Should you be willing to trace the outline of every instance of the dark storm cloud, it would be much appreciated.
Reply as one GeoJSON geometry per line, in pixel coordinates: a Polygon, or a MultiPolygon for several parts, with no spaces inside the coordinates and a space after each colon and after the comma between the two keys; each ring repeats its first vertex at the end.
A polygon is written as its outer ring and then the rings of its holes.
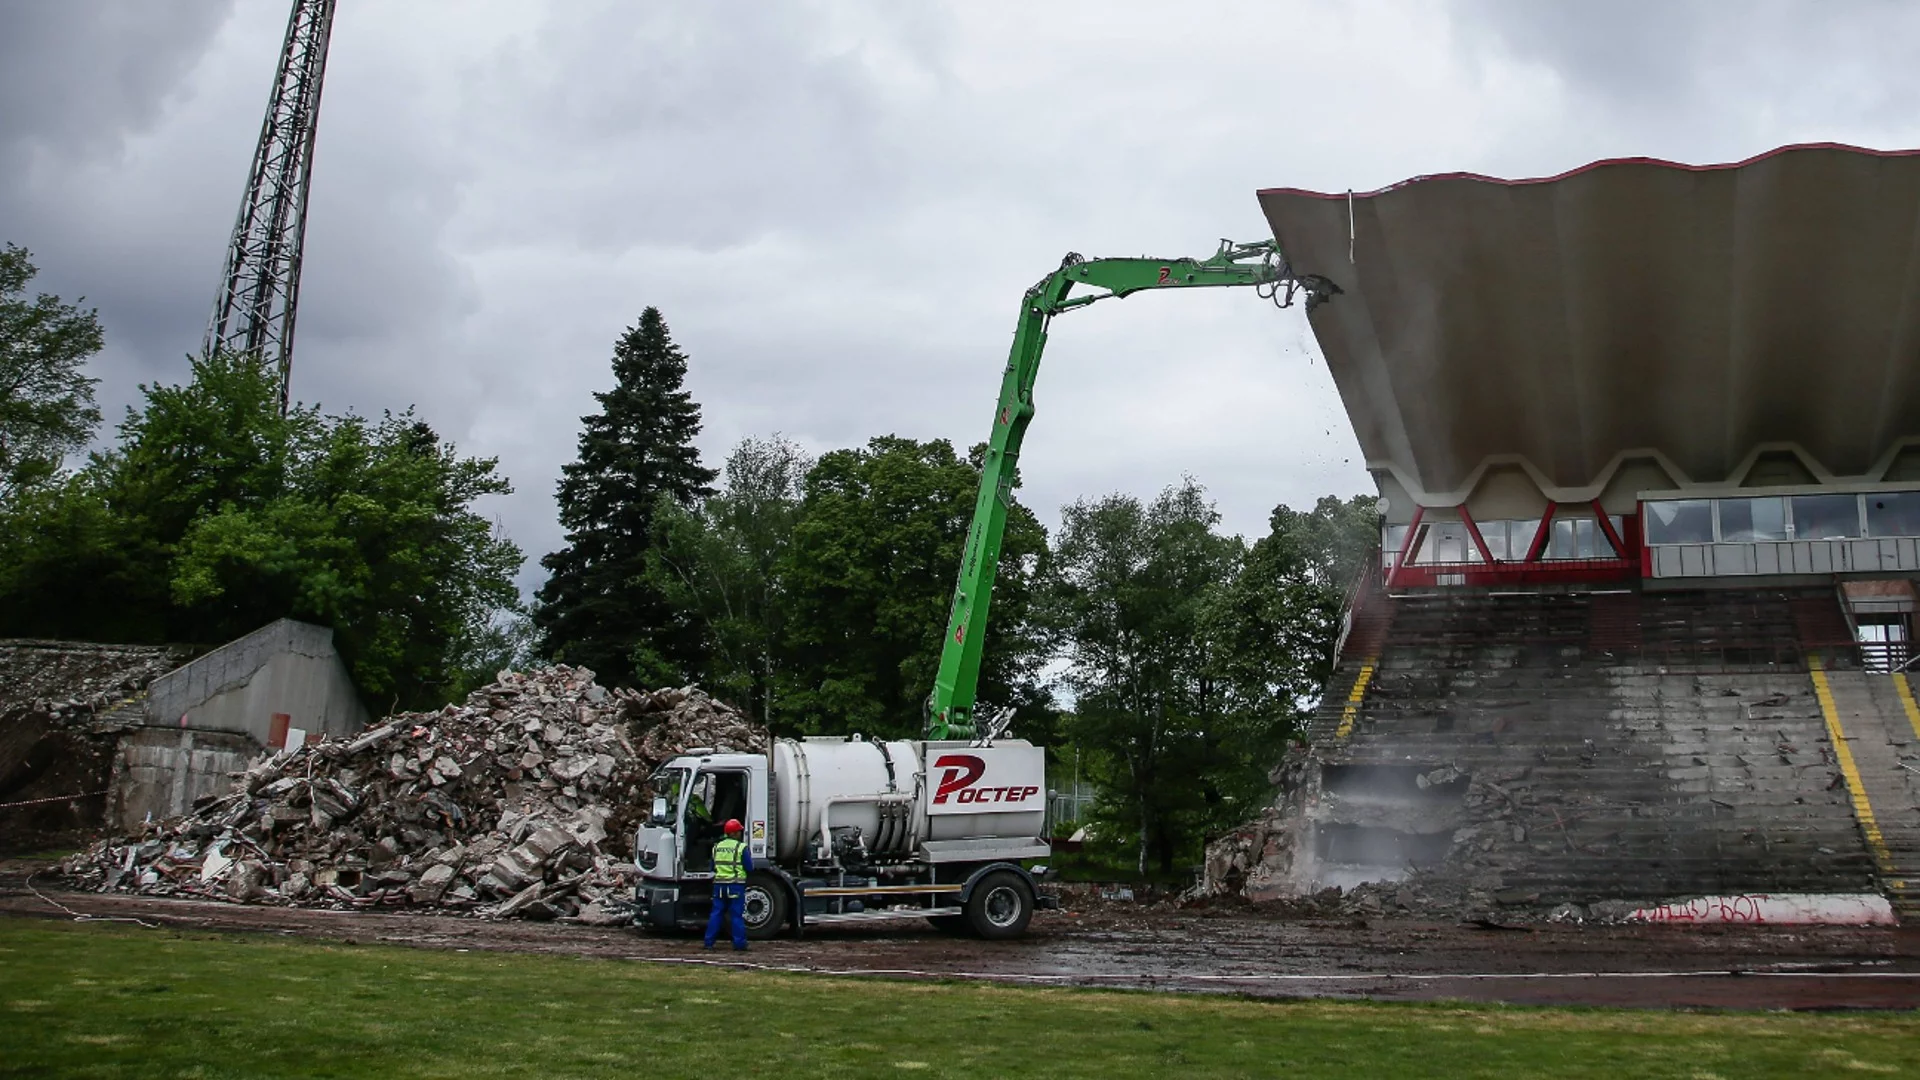
{"type": "MultiPolygon", "coordinates": [[[[1209,254],[1217,237],[1261,235],[1255,189],[1276,184],[1358,191],[1445,169],[1537,176],[1624,152],[1718,161],[1809,138],[1916,145],[1915,18],[1902,6],[1605,5],[1458,0],[1457,4],[1009,3],[794,0],[739,6],[578,0],[357,0],[339,5],[330,54],[310,212],[294,382],[298,398],[367,413],[411,405],[465,451],[500,456],[517,492],[488,506],[531,557],[522,585],[538,584],[537,557],[559,543],[552,484],[608,371],[609,345],[646,305],[658,305],[692,360],[688,384],[705,413],[702,453],[717,462],[739,437],[783,431],[818,453],[887,432],[970,444],[985,434],[1020,292],[1072,249],[1090,255],[1209,254]]],[[[139,379],[179,379],[204,323],[286,19],[286,0],[194,5],[183,0],[0,0],[0,236],[33,246],[49,289],[100,305],[110,344],[95,366],[108,407],[133,400],[139,379]]],[[[1120,490],[1147,496],[1189,472],[1209,485],[1232,529],[1260,531],[1273,504],[1368,487],[1338,396],[1298,311],[1279,313],[1239,290],[1115,300],[1056,324],[1023,462],[1024,496],[1048,520],[1071,498],[1120,490]]]]}
{"type": "Polygon", "coordinates": [[[143,129],[159,116],[164,104],[231,9],[233,0],[112,0],[79,4],[68,0],[0,0],[0,149],[17,154],[28,145],[68,153],[113,152],[125,136],[143,129]]]}
{"type": "MultiPolygon", "coordinates": [[[[222,244],[216,220],[231,221],[246,149],[235,155],[208,154],[178,122],[182,112],[193,112],[192,84],[223,27],[234,21],[232,0],[99,0],[0,0],[0,239],[29,247],[42,273],[34,286],[97,305],[107,332],[108,347],[94,365],[109,418],[136,396],[135,382],[173,372],[201,334],[222,244]],[[197,165],[222,169],[218,197],[207,191],[197,165]],[[176,131],[164,141],[154,132],[171,127],[176,131]]],[[[264,100],[271,59],[252,93],[254,120],[264,100]]]]}

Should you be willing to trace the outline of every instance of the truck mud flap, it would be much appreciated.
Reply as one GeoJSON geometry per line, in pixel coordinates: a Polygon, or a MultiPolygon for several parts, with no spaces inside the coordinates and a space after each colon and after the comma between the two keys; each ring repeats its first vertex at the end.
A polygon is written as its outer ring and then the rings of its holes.
{"type": "Polygon", "coordinates": [[[960,898],[963,904],[970,896],[976,883],[988,874],[997,871],[1011,871],[1024,880],[1035,899],[1037,908],[1047,906],[1042,902],[1039,884],[1025,868],[1016,863],[1003,861],[983,864],[976,867],[968,876],[960,893],[960,898]]]}

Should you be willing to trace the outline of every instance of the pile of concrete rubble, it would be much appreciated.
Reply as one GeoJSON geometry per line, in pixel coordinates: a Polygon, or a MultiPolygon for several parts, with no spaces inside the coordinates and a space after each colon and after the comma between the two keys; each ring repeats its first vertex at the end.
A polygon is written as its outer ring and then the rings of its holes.
{"type": "Polygon", "coordinates": [[[97,844],[63,864],[75,884],[93,888],[320,907],[429,906],[488,915],[619,923],[631,882],[630,837],[648,775],[672,754],[700,746],[753,752],[768,747],[767,734],[735,710],[692,687],[648,692],[600,687],[588,669],[558,666],[500,675],[494,683],[437,712],[399,714],[349,740],[322,741],[258,759],[223,797],[202,799],[191,815],[97,844]]]}

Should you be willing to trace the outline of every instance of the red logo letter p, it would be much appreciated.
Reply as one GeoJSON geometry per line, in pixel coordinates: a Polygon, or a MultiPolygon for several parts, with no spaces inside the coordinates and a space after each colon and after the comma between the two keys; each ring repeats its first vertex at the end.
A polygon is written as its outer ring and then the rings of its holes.
{"type": "Polygon", "coordinates": [[[945,754],[936,760],[933,767],[945,770],[938,784],[932,802],[936,804],[946,803],[950,795],[968,787],[981,777],[985,769],[984,761],[977,756],[964,754],[945,754]]]}

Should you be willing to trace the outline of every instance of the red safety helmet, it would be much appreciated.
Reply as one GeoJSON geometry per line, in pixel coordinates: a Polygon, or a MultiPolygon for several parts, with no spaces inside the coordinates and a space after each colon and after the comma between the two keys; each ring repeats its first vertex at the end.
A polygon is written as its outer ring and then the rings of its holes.
{"type": "Polygon", "coordinates": [[[743,829],[742,823],[737,819],[728,819],[724,825],[724,831],[729,834],[740,833],[743,829]]]}

